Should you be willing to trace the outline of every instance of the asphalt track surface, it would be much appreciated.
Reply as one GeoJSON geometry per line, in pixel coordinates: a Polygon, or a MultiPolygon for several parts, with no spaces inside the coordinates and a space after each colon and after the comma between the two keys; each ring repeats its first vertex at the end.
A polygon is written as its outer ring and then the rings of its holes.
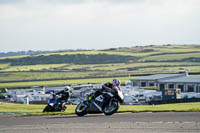
{"type": "Polygon", "coordinates": [[[83,117],[78,117],[75,115],[71,115],[41,116],[18,117],[8,116],[0,116],[0,133],[105,133],[103,132],[110,133],[168,133],[200,133],[200,112],[166,112],[152,113],[133,113],[115,114],[111,116],[105,116],[102,114],[90,114],[83,117]]]}

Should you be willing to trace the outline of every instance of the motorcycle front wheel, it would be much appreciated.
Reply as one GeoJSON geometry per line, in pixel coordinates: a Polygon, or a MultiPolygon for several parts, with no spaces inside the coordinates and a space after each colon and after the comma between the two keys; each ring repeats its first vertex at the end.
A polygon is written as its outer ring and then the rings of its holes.
{"type": "Polygon", "coordinates": [[[52,106],[48,105],[43,109],[43,112],[53,112],[54,110],[52,106]]]}
{"type": "Polygon", "coordinates": [[[78,105],[75,110],[75,113],[79,116],[83,116],[87,114],[88,104],[87,104],[84,102],[79,104],[78,105]]]}
{"type": "Polygon", "coordinates": [[[109,104],[107,104],[103,110],[103,113],[106,115],[111,115],[116,112],[118,111],[116,110],[118,110],[120,105],[118,101],[112,101],[111,105],[109,104]]]}

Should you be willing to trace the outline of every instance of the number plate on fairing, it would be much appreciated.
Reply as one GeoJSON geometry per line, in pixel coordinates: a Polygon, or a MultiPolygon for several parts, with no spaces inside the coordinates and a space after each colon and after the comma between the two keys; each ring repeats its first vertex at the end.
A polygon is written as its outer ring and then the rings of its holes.
{"type": "Polygon", "coordinates": [[[103,102],[103,96],[101,95],[97,97],[96,96],[95,100],[101,102],[103,102]]]}

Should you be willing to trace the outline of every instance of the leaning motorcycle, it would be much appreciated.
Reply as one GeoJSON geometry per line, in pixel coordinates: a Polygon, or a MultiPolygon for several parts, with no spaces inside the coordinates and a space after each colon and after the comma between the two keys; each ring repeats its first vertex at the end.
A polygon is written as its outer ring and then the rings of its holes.
{"type": "Polygon", "coordinates": [[[87,96],[86,100],[84,100],[80,103],[78,105],[75,110],[75,113],[79,116],[83,116],[90,112],[95,113],[104,113],[106,115],[111,115],[117,111],[119,109],[120,103],[123,103],[124,97],[122,92],[120,88],[119,87],[115,87],[114,90],[114,92],[110,92],[104,91],[98,96],[94,98],[92,98],[93,93],[88,96],[87,96]]]}
{"type": "Polygon", "coordinates": [[[66,101],[61,99],[62,98],[56,98],[55,96],[51,96],[51,97],[48,101],[48,102],[47,106],[43,109],[43,112],[64,112],[66,109],[66,101]]]}

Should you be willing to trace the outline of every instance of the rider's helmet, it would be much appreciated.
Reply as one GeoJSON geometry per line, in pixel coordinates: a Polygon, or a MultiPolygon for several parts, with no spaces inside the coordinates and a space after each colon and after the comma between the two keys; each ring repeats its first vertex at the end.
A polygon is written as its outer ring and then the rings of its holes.
{"type": "Polygon", "coordinates": [[[119,79],[113,79],[112,82],[113,86],[120,86],[121,83],[119,79]]]}
{"type": "Polygon", "coordinates": [[[70,86],[66,86],[65,91],[65,92],[72,93],[72,88],[70,86]]]}
{"type": "Polygon", "coordinates": [[[70,89],[69,85],[68,87],[67,85],[64,90],[67,91],[71,90],[70,89]]]}

